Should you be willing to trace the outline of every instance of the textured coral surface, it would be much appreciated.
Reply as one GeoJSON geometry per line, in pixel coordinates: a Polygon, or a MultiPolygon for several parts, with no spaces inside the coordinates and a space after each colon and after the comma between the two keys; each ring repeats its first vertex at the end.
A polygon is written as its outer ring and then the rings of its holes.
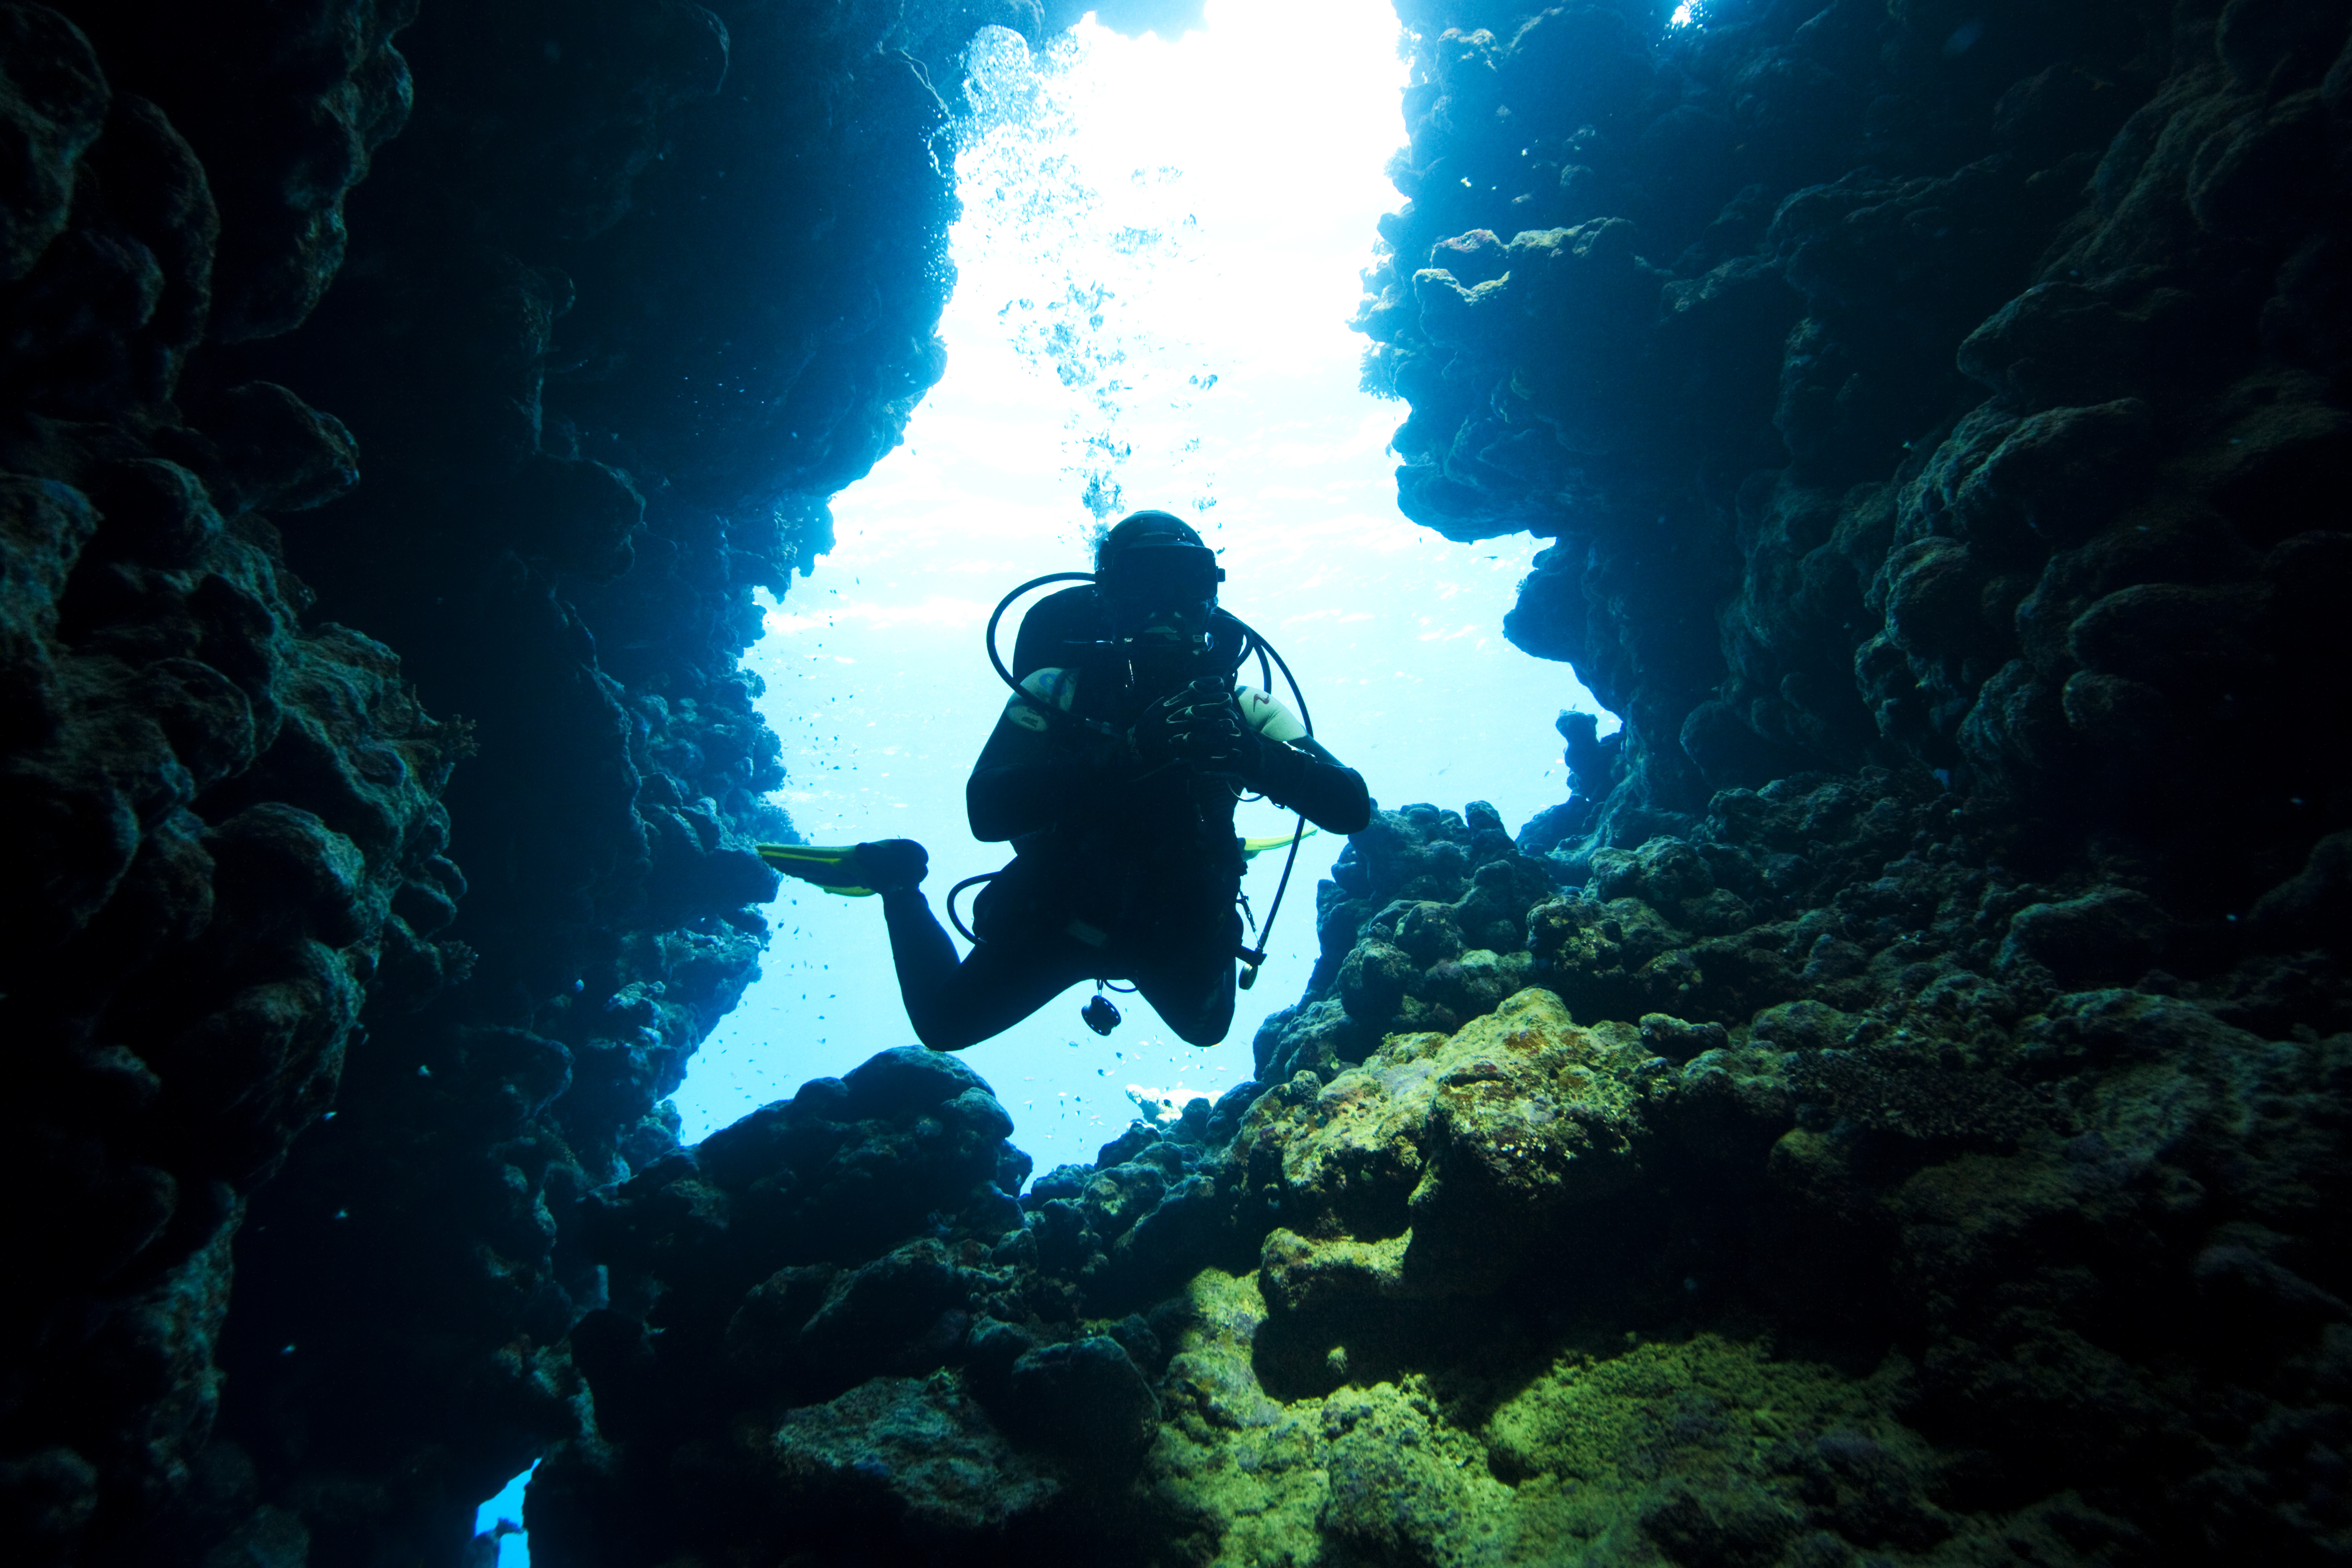
{"type": "Polygon", "coordinates": [[[399,0],[154,6],[0,5],[0,726],[5,943],[0,1026],[20,1062],[5,1146],[10,1291],[0,1393],[0,1527],[10,1561],[455,1562],[468,1550],[474,1504],[586,1415],[564,1336],[603,1297],[602,1274],[563,1247],[579,1199],[675,1143],[656,1107],[754,971],[774,881],[749,845],[791,830],[762,797],[782,773],[736,657],[757,630],[752,588],[777,589],[829,539],[824,499],[885,452],[943,361],[931,328],[947,290],[945,110],[932,88],[981,21],[1043,22],[943,5],[428,5],[399,0]]]}
{"type": "Polygon", "coordinates": [[[1631,731],[1614,765],[1636,788],[1593,787],[1609,842],[1630,846],[1702,810],[1710,790],[1893,757],[1947,771],[2063,831],[2091,826],[2162,842],[2189,898],[2242,910],[2343,815],[2331,740],[2343,717],[2341,627],[2313,607],[2344,591],[2342,326],[2343,6],[2287,1],[1989,7],[1845,1],[1824,7],[1733,2],[1662,37],[1648,6],[1407,5],[1418,78],[1405,102],[1412,143],[1391,170],[1411,200],[1381,226],[1389,251],[1360,321],[1377,343],[1370,372],[1412,404],[1397,442],[1407,512],[1454,538],[1526,528],[1557,540],[1523,587],[1508,629],[1531,652],[1570,659],[1631,731]]]}
{"type": "Polygon", "coordinates": [[[1582,888],[1555,889],[1474,807],[1382,814],[1324,896],[1328,987],[1260,1035],[1260,1082],[1030,1184],[997,1101],[949,1059],[894,1052],[679,1152],[592,1205],[588,1247],[609,1265],[614,1304],[573,1333],[601,1436],[561,1447],[532,1492],[534,1546],[572,1563],[867,1554],[1151,1563],[2084,1563],[2328,1560],[2345,1525],[2335,1486],[2347,1384],[2345,1111],[2352,1037],[2284,1020],[2280,966],[2240,965],[2234,988],[2146,970],[2147,951],[2101,936],[2135,894],[2021,883],[1984,868],[2003,845],[1930,784],[1908,792],[1882,773],[1725,793],[1693,837],[1601,854],[1582,888]],[[1816,879],[1792,883],[1783,846],[1802,830],[1816,879]]]}
{"type": "MultiPolygon", "coordinates": [[[[954,1058],[892,1050],[684,1150],[659,1103],[755,969],[781,762],[735,662],[771,590],[827,544],[826,499],[881,455],[940,367],[949,89],[973,27],[1066,26],[1067,5],[320,0],[171,6],[0,4],[0,1035],[10,1044],[0,1349],[0,1547],[12,1563],[473,1563],[472,1507],[536,1457],[528,1521],[541,1563],[1671,1563],[1689,1568],[2342,1562],[2352,1551],[2352,795],[2343,774],[2352,463],[2352,61],[2342,0],[1719,1],[1680,27],[1652,0],[1401,5],[1413,85],[1363,314],[1369,383],[1402,397],[1401,502],[1447,536],[1549,539],[1506,628],[1529,652],[1568,660],[1626,725],[1561,716],[1573,793],[1513,835],[1486,805],[1382,811],[1318,890],[1315,975],[1256,1040],[1256,1080],[1034,1180],[992,1091],[954,1058]]],[[[1187,7],[1131,0],[1107,20],[1177,26],[1187,7]]]]}

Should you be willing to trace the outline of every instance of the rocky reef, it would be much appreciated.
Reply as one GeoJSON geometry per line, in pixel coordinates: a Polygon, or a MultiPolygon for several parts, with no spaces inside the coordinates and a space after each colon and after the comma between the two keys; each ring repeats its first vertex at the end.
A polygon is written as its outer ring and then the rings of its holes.
{"type": "Polygon", "coordinates": [[[2351,801],[2336,755],[2346,731],[2347,10],[2328,0],[1761,4],[1405,5],[1408,146],[1363,315],[1370,383],[1404,397],[1402,504],[1447,536],[1549,539],[1506,628],[1528,651],[1570,661],[1625,726],[1561,717],[1573,794],[1513,835],[1490,807],[1383,811],[1318,891],[1321,957],[1305,995],[1259,1035],[1255,1081],[1034,1180],[989,1088],[955,1059],[893,1050],[684,1150],[659,1102],[756,967],[780,754],[736,666],[756,608],[827,542],[826,498],[880,456],[940,366],[949,122],[939,91],[976,26],[1061,26],[1067,6],[307,0],[268,7],[0,4],[0,784],[9,1299],[0,1399],[0,1541],[12,1563],[470,1563],[473,1505],[537,1457],[528,1519],[542,1563],[1665,1563],[1689,1568],[2339,1562],[2352,1552],[2351,801]]]}
{"type": "Polygon", "coordinates": [[[1653,5],[1402,6],[1415,50],[1400,189],[1360,323],[1376,342],[1367,374],[1412,404],[1397,440],[1406,511],[1452,538],[1527,530],[1555,541],[1522,589],[1508,631],[1528,650],[1570,660],[1629,731],[1613,765],[1629,788],[1594,787],[1601,843],[1683,829],[1717,789],[1872,762],[1944,769],[1970,795],[2000,795],[2053,830],[2161,847],[2186,901],[2241,913],[2347,820],[2331,740],[2346,711],[2331,671],[2351,652],[2320,605],[2342,591],[2342,512],[2326,500],[2346,465],[2343,7],[2282,0],[2069,6],[1721,1],[1677,28],[1653,5]]]}
{"type": "Polygon", "coordinates": [[[758,630],[753,589],[777,590],[830,539],[824,500],[882,455],[944,360],[932,329],[949,286],[947,109],[964,41],[984,22],[1045,28],[1035,8],[644,1],[475,7],[376,0],[164,7],[68,0],[0,6],[0,708],[6,936],[0,1024],[16,1066],[5,1142],[11,1290],[0,1401],[0,1539],[11,1562],[457,1562],[478,1500],[582,1418],[565,1333],[599,1300],[600,1274],[562,1249],[576,1202],[675,1142],[656,1107],[754,971],[774,881],[748,846],[791,831],[764,796],[782,773],[736,657],[758,630]]]}
{"type": "Polygon", "coordinates": [[[723,1279],[710,1262],[751,1193],[819,1193],[914,1137],[948,1152],[993,1121],[959,1079],[887,1127],[856,1120],[845,1082],[763,1113],[761,1165],[701,1173],[697,1151],[601,1200],[618,1320],[589,1390],[630,1410],[607,1441],[559,1449],[531,1517],[583,1562],[789,1556],[1145,1563],[2104,1563],[2340,1561],[2352,1548],[2345,1151],[2352,1040],[2341,627],[2327,609],[2345,559],[2345,8],[2238,1],[2080,8],[1716,5],[1685,27],[1654,6],[1401,6],[1415,66],[1395,214],[1363,316],[1370,382],[1408,399],[1400,495],[1412,516],[1461,540],[1525,530],[1552,539],[1507,626],[1522,647],[1570,662],[1626,724],[1561,716],[1574,794],[1513,836],[1489,807],[1381,813],[1318,890],[1321,959],[1305,996],[1258,1037],[1257,1081],[1033,1182],[1014,1217],[983,1187],[856,1241],[769,1229],[723,1279]],[[677,1521],[725,1497],[710,1519],[618,1545],[623,1521],[677,1521]],[[687,1418],[647,1391],[713,1390],[687,1418]]]}
{"type": "MultiPolygon", "coordinates": [[[[1377,826],[1324,891],[1325,964],[1300,1011],[1259,1043],[1262,1068],[1307,1068],[1386,1121],[1415,1037],[1526,984],[1645,1059],[1635,1121],[1591,1092],[1576,1137],[1632,1152],[1636,1171],[1587,1224],[1637,1218],[1602,1326],[1654,1333],[1681,1280],[1680,1336],[1821,1355],[1872,1408],[1873,1484],[1839,1467],[1863,1450],[1826,1431],[1803,1466],[1640,1504],[1646,1548],[1672,1561],[2331,1562],[2346,1553],[2343,1205],[2352,807],[2339,758],[2347,649],[2335,616],[2349,458],[2343,265],[2352,63],[2344,6],[2233,4],[2064,8],[1716,5],[1667,30],[1647,7],[1404,8],[1417,55],[1388,260],[1370,276],[1368,378],[1410,400],[1398,479],[1407,511],[1457,539],[1526,528],[1551,540],[1506,628],[1523,647],[1570,661],[1626,722],[1605,742],[1590,717],[1561,716],[1574,794],[1522,830],[1514,847],[1571,892],[1508,920],[1524,878],[1480,813],[1377,826]],[[1823,1542],[1798,1503],[1829,1499],[1903,1477],[1908,1511],[1823,1542]]],[[[1376,1300],[1411,1300],[1419,1236],[1350,1260],[1376,1300]]],[[[1381,1373],[1434,1374],[1447,1312],[1410,1325],[1381,1373]]],[[[1300,1265],[1363,1239],[1346,1216],[1301,1235],[1300,1265]]],[[[1510,1103],[1565,1102],[1521,1070],[1510,1103]]],[[[1488,1428],[1489,1468],[1508,1480],[1517,1461],[1488,1428]]],[[[1525,1258],[1507,1228],[1470,1253],[1525,1258]]],[[[1407,1215],[1444,1196],[1424,1170],[1407,1215]]]]}
{"type": "Polygon", "coordinates": [[[588,1564],[749,1559],[1153,1563],[2036,1563],[2334,1560],[2348,1522],[2336,1484],[2348,1392],[2344,1087],[2352,1078],[2352,1009],[2326,1036],[2277,1012],[2276,983],[2217,986],[2152,971],[2126,895],[2000,871],[2011,837],[1931,785],[1811,774],[1720,795],[1691,837],[1598,854],[1583,886],[1562,889],[1479,806],[1381,813],[1323,889],[1325,980],[1258,1037],[1260,1079],[1030,1183],[1002,1107],[961,1064],[908,1048],[818,1082],[590,1203],[586,1244],[609,1270],[613,1303],[573,1332],[597,1426],[551,1457],[530,1494],[534,1549],[588,1564]]]}

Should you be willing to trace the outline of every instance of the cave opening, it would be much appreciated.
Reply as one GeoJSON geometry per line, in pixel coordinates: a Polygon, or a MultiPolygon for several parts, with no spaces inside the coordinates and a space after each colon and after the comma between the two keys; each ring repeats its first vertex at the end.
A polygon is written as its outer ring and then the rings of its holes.
{"type": "MultiPolygon", "coordinates": [[[[1616,727],[1566,665],[1522,654],[1498,630],[1537,545],[1526,534],[1458,544],[1398,513],[1388,439],[1405,406],[1362,385],[1364,339],[1349,326],[1379,216],[1397,203],[1382,168],[1402,135],[1394,13],[1381,0],[1312,0],[1246,11],[1220,4],[1179,37],[1128,37],[1090,19],[1037,51],[1009,28],[984,28],[968,53],[954,153],[962,214],[949,240],[958,281],[940,326],[949,368],[911,415],[904,443],[833,502],[835,543],[782,599],[763,595],[764,634],[743,661],[766,685],[759,708],[783,740],[787,781],[772,797],[809,843],[911,836],[931,849],[931,894],[1004,862],[1004,847],[970,839],[961,781],[1003,699],[980,642],[995,599],[1027,576],[1085,564],[1087,531],[1139,506],[1173,509],[1198,525],[1232,573],[1224,602],[1275,639],[1304,683],[1322,732],[1389,805],[1487,796],[1514,828],[1567,793],[1551,712],[1576,708],[1616,727]],[[1304,79],[1283,63],[1312,48],[1327,68],[1304,79]]],[[[1304,843],[1273,956],[1222,1045],[1202,1050],[1173,1039],[1140,1005],[1108,1042],[1079,1027],[1076,990],[965,1057],[1003,1095],[1038,1170],[1089,1161],[1148,1101],[1177,1107],[1250,1078],[1252,1037],[1265,1016],[1297,1000],[1317,957],[1312,891],[1343,845],[1315,837],[1304,843]]],[[[675,1099],[688,1142],[905,1039],[907,1027],[877,909],[790,883],[769,911],[777,930],[759,979],[697,1054],[675,1099]]],[[[1279,878],[1279,854],[1257,860],[1245,889],[1262,914],[1279,878]]],[[[1264,804],[1244,808],[1243,833],[1286,833],[1290,818],[1264,804]]]]}

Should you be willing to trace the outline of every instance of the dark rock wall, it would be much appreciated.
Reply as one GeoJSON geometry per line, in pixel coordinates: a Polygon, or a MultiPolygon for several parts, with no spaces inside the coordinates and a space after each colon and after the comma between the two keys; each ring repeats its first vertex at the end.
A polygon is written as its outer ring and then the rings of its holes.
{"type": "Polygon", "coordinates": [[[1257,1084],[1034,1183],[1016,1219],[983,1187],[991,1101],[944,1079],[884,1119],[853,1086],[819,1086],[595,1201],[583,1242],[615,1284],[582,1360],[597,1429],[558,1448],[530,1500],[535,1542],[557,1562],[622,1564],[677,1555],[993,1561],[1772,1564],[2342,1562],[2347,1537],[2347,1062],[2352,1062],[2352,807],[2339,769],[2346,325],[2341,302],[2346,7],[2237,2],[2227,6],[1719,5],[1685,31],[1652,7],[1409,7],[1407,195],[1365,312],[1373,378],[1407,397],[1405,509],[1458,539],[1529,529],[1552,540],[1507,626],[1524,647],[1572,662],[1627,727],[1561,717],[1575,794],[1513,837],[1489,808],[1382,812],[1318,891],[1322,957],[1305,996],[1258,1037],[1257,1084]],[[813,1224],[858,1179],[857,1232],[813,1224]]]}
{"type": "Polygon", "coordinates": [[[0,5],[7,169],[0,239],[5,484],[5,1032],[23,1062],[9,1110],[7,1369],[0,1386],[0,1481],[10,1560],[357,1562],[455,1561],[478,1500],[582,1417],[563,1336],[600,1299],[602,1274],[562,1241],[578,1196],[675,1145],[654,1109],[754,971],[773,881],[749,845],[791,829],[760,797],[782,773],[735,657],[758,631],[752,588],[777,591],[830,540],[824,500],[878,458],[939,369],[951,162],[937,81],[983,21],[1041,29],[1034,7],[681,4],[136,5],[0,5]]]}
{"type": "Polygon", "coordinates": [[[2344,443],[2344,6],[2266,0],[2177,6],[1732,4],[1704,7],[1702,26],[1661,31],[1662,6],[1411,5],[1410,148],[1392,171],[1411,200],[1381,226],[1389,250],[1360,321],[1377,342],[1370,373],[1412,402],[1398,441],[1406,511],[1454,538],[1526,528],[1552,539],[1507,626],[1521,647],[1569,661],[1629,727],[1602,842],[1629,846],[1701,810],[1710,790],[1867,760],[1945,769],[1966,792],[2009,797],[2056,827],[2130,835],[2179,858],[2184,895],[2242,910],[2352,813],[2333,767],[2342,630],[2313,606],[2342,593],[2344,443]]]}
{"type": "Polygon", "coordinates": [[[189,1493],[223,1396],[218,1361],[236,1238],[251,1200],[334,1101],[349,1052],[364,1050],[363,1009],[387,1016],[424,1004],[467,960],[432,916],[458,887],[441,793],[467,737],[421,707],[393,648],[325,613],[289,565],[280,535],[357,481],[351,432],[268,379],[191,375],[218,343],[297,324],[335,274],[346,192],[409,110],[409,78],[389,38],[406,16],[367,5],[319,6],[184,32],[107,10],[0,6],[7,176],[0,295],[7,407],[0,424],[3,674],[0,1032],[8,1041],[5,1368],[0,1385],[0,1484],[11,1560],[45,1561],[83,1544],[136,1554],[145,1524],[189,1493]]]}
{"type": "Polygon", "coordinates": [[[562,1217],[583,1193],[658,1154],[670,1135],[650,1113],[754,971],[773,882],[749,841],[790,834],[757,801],[782,780],[778,750],[733,663],[758,631],[753,586],[777,591],[827,538],[824,498],[878,458],[943,361],[929,329],[946,295],[943,110],[913,58],[876,47],[892,18],[771,5],[711,11],[649,5],[427,12],[404,38],[415,71],[433,82],[401,147],[352,207],[353,257],[310,329],[266,350],[275,373],[343,409],[370,459],[371,481],[291,556],[322,594],[404,647],[427,700],[475,721],[483,755],[454,782],[449,802],[471,888],[453,929],[482,953],[470,986],[382,1042],[329,1137],[316,1140],[247,1248],[249,1276],[278,1286],[233,1332],[231,1371],[251,1394],[229,1426],[268,1481],[300,1487],[313,1537],[341,1557],[377,1552],[388,1527],[445,1541],[470,1530],[470,1507],[576,1421],[562,1338],[599,1286],[560,1257],[562,1217]],[[350,1260],[316,1284],[320,1255],[350,1260]]]}

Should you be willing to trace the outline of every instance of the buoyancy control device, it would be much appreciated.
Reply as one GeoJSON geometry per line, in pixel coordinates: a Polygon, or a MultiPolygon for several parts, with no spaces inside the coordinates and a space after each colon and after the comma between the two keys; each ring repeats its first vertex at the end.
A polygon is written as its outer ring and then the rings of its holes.
{"type": "MultiPolygon", "coordinates": [[[[991,665],[1009,688],[1022,693],[1022,680],[1042,668],[1059,667],[1110,672],[1128,657],[1100,574],[1092,572],[1061,572],[1036,576],[1014,587],[1001,600],[987,622],[984,637],[991,665]],[[1024,614],[1016,633],[1013,662],[1009,668],[998,649],[998,629],[1007,611],[1025,594],[1055,583],[1078,584],[1045,598],[1024,614]]],[[[1257,661],[1261,689],[1271,691],[1273,668],[1282,672],[1308,739],[1315,733],[1308,706],[1286,660],[1259,632],[1221,607],[1213,610],[1185,652],[1202,676],[1229,682],[1254,658],[1257,661]]],[[[1251,989],[1268,953],[1271,936],[1307,824],[1301,812],[1290,838],[1282,873],[1264,922],[1255,925],[1256,945],[1241,947],[1236,955],[1244,966],[1236,983],[1242,990],[1251,989]]],[[[1083,1012],[1088,1026],[1105,1034],[1118,1016],[1099,993],[1083,1012]]],[[[946,903],[950,921],[968,942],[977,940],[957,914],[955,899],[965,888],[990,880],[997,872],[965,879],[950,890],[946,903]]]]}

